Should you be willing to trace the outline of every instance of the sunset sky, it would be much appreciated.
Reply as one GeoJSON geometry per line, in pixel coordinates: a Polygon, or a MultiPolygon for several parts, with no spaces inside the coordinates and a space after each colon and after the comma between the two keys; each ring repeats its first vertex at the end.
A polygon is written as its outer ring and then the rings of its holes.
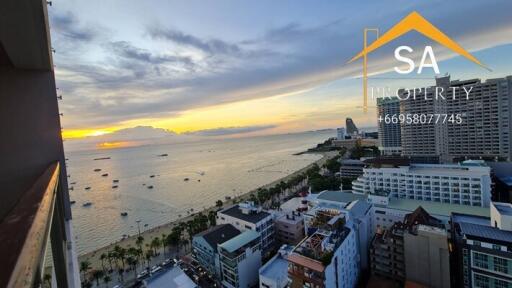
{"type": "MultiPolygon", "coordinates": [[[[378,77],[393,77],[392,68],[396,63],[392,55],[397,45],[410,45],[420,54],[424,45],[432,45],[440,63],[441,74],[450,73],[453,79],[502,77],[511,74],[512,54],[512,1],[336,1],[208,1],[54,0],[49,10],[57,85],[64,98],[60,103],[65,139],[99,135],[134,126],[150,126],[180,133],[206,130],[211,132],[250,135],[301,131],[344,126],[344,117],[352,117],[359,126],[377,126],[373,108],[366,115],[361,110],[361,61],[346,64],[362,47],[362,32],[365,27],[378,27],[383,32],[413,11],[417,11],[493,70],[488,71],[425,39],[415,32],[373,53],[369,59],[369,71],[378,77]]],[[[423,73],[420,80],[394,80],[394,86],[433,85],[433,73],[423,73]]],[[[374,79],[370,85],[388,85],[390,80],[374,79]]]]}

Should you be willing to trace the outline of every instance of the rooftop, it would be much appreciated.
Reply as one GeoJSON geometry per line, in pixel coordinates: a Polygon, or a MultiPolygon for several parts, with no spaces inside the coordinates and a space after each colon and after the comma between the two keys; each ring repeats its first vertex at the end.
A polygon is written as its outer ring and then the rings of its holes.
{"type": "Polygon", "coordinates": [[[279,279],[283,278],[283,280],[287,278],[288,262],[286,253],[291,253],[293,246],[286,245],[282,248],[283,252],[282,254],[280,249],[280,252],[271,259],[263,266],[260,268],[259,273],[261,276],[272,279],[279,278],[279,279]]]}
{"type": "Polygon", "coordinates": [[[150,288],[158,288],[162,287],[171,288],[193,288],[198,286],[177,266],[162,273],[159,273],[150,278],[144,280],[145,287],[150,288]]]}
{"type": "Polygon", "coordinates": [[[512,216],[512,204],[510,203],[493,202],[492,204],[494,205],[499,212],[500,214],[505,215],[512,216]]]}
{"type": "Polygon", "coordinates": [[[366,195],[350,193],[349,192],[335,191],[331,191],[325,190],[327,191],[320,192],[316,197],[317,200],[332,201],[334,202],[347,203],[347,204],[353,201],[360,200],[366,201],[366,195]]]}
{"type": "Polygon", "coordinates": [[[223,225],[218,225],[200,233],[196,234],[194,237],[203,237],[208,244],[216,250],[217,245],[225,242],[242,233],[230,224],[221,224],[223,225]]]}
{"type": "Polygon", "coordinates": [[[490,216],[490,210],[486,207],[482,207],[463,205],[443,203],[427,201],[393,198],[389,198],[389,204],[385,206],[379,204],[375,204],[376,207],[384,207],[401,210],[409,211],[413,211],[420,206],[424,208],[428,213],[434,216],[438,215],[448,217],[453,213],[456,213],[474,215],[488,217],[490,216]]]}
{"type": "Polygon", "coordinates": [[[257,239],[260,237],[258,232],[256,232],[252,230],[248,230],[244,232],[225,242],[221,244],[218,246],[224,249],[228,252],[230,253],[234,252],[245,245],[246,245],[252,241],[257,239]]]}
{"type": "Polygon", "coordinates": [[[458,222],[462,233],[467,236],[474,236],[479,238],[490,239],[503,242],[510,243],[512,238],[512,231],[502,230],[501,229],[486,225],[481,225],[472,223],[462,222],[458,222]]]}
{"type": "Polygon", "coordinates": [[[270,215],[270,213],[263,211],[259,211],[253,210],[247,214],[242,212],[242,210],[239,205],[235,205],[220,211],[220,213],[239,219],[247,222],[256,223],[264,219],[270,215]]]}

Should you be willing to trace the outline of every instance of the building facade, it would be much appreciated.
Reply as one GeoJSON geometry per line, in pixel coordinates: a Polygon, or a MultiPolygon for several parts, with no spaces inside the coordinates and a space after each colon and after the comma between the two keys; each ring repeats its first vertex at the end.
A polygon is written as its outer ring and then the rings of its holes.
{"type": "Polygon", "coordinates": [[[275,248],[275,238],[274,217],[272,213],[265,211],[263,211],[261,207],[255,205],[254,202],[249,201],[237,204],[217,212],[217,224],[230,224],[241,231],[251,230],[260,233],[262,249],[264,254],[275,248]]]}
{"type": "Polygon", "coordinates": [[[415,101],[411,96],[408,100],[400,101],[400,110],[402,114],[435,114],[460,115],[462,122],[444,121],[440,124],[432,122],[419,125],[409,125],[401,123],[402,155],[412,157],[439,158],[445,161],[451,161],[455,159],[476,158],[511,160],[512,126],[512,75],[504,78],[490,79],[484,82],[479,79],[450,81],[450,76],[443,77],[436,78],[436,86],[428,87],[425,94],[425,90],[419,91],[403,90],[400,95],[404,100],[408,93],[416,93],[415,101]],[[442,97],[436,97],[436,91],[442,91],[442,97]]]}
{"type": "Polygon", "coordinates": [[[400,113],[400,101],[397,96],[390,98],[377,98],[378,127],[379,150],[381,151],[381,155],[401,155],[401,129],[400,124],[397,120],[394,124],[393,121],[386,122],[386,118],[398,117],[400,113]]]}
{"type": "Polygon", "coordinates": [[[258,271],[261,266],[261,258],[262,254],[261,247],[261,240],[259,232],[248,230],[217,246],[220,259],[220,264],[222,277],[221,282],[223,287],[232,288],[253,287],[258,285],[258,271]]]}
{"type": "Polygon", "coordinates": [[[366,194],[375,194],[384,193],[396,198],[438,202],[443,203],[488,207],[491,200],[491,189],[490,168],[486,166],[475,166],[436,164],[412,164],[409,166],[405,166],[397,168],[365,168],[363,175],[356,180],[352,182],[352,188],[354,193],[366,194]]]}
{"type": "Polygon", "coordinates": [[[345,136],[347,135],[346,130],[345,128],[337,128],[337,135],[336,139],[339,140],[345,140],[345,136]]]}
{"type": "Polygon", "coordinates": [[[346,131],[348,135],[356,135],[360,132],[359,131],[354,122],[351,118],[346,118],[346,131]]]}
{"type": "Polygon", "coordinates": [[[304,220],[303,216],[300,212],[292,211],[288,213],[284,213],[277,217],[275,221],[276,239],[280,245],[285,244],[295,245],[301,241],[305,237],[304,220]]]}
{"type": "Polygon", "coordinates": [[[344,159],[342,160],[341,161],[340,172],[340,176],[343,178],[356,178],[362,175],[363,175],[363,169],[366,165],[365,162],[359,160],[349,159],[344,159]]]}
{"type": "Polygon", "coordinates": [[[214,275],[220,279],[221,277],[221,272],[218,251],[218,245],[223,243],[241,234],[242,233],[230,224],[221,224],[193,236],[192,243],[194,257],[199,264],[212,275],[214,275]]]}

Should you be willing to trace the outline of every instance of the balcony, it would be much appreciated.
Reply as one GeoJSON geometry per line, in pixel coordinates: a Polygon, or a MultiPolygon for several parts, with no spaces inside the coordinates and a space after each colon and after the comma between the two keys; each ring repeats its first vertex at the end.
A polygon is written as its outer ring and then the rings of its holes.
{"type": "Polygon", "coordinates": [[[25,192],[17,204],[3,220],[0,224],[0,241],[4,244],[0,248],[2,259],[0,266],[0,287],[39,287],[43,282],[44,257],[47,245],[50,239],[54,266],[54,284],[58,287],[79,287],[78,268],[75,254],[71,242],[67,241],[71,237],[69,221],[64,220],[64,210],[62,192],[58,184],[60,171],[58,161],[49,167],[36,181],[29,190],[25,192]]]}

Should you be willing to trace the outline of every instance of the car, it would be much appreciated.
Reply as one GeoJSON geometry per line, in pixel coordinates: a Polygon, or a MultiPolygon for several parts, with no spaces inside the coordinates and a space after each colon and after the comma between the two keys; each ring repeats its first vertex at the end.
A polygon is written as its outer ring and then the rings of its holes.
{"type": "Polygon", "coordinates": [[[162,268],[162,267],[156,265],[152,267],[150,271],[150,274],[153,274],[163,269],[162,268]]]}
{"type": "Polygon", "coordinates": [[[169,259],[166,260],[161,263],[161,266],[166,266],[171,264],[174,265],[174,264],[173,260],[169,258],[169,259]]]}
{"type": "Polygon", "coordinates": [[[137,279],[140,280],[146,278],[148,275],[149,277],[149,274],[147,270],[145,270],[141,271],[137,276],[137,279]]]}

